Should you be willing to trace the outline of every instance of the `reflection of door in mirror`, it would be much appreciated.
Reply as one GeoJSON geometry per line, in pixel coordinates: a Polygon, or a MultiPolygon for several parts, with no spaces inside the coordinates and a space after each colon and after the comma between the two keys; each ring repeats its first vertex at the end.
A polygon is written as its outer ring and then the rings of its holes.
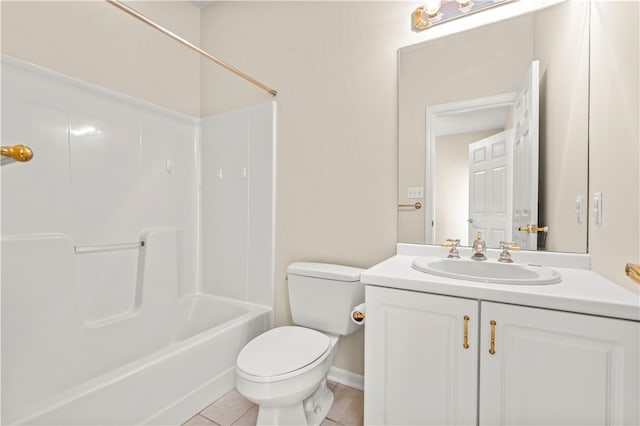
{"type": "Polygon", "coordinates": [[[523,249],[537,250],[537,236],[518,229],[537,222],[538,192],[538,61],[533,61],[518,92],[490,97],[471,99],[427,107],[426,162],[436,170],[435,176],[428,171],[425,179],[427,188],[425,204],[430,207],[436,205],[435,216],[425,215],[425,242],[434,243],[450,238],[459,239],[463,245],[470,245],[478,231],[483,235],[488,247],[498,248],[501,242],[513,241],[523,249]],[[468,142],[468,163],[463,175],[468,176],[469,190],[465,191],[455,187],[455,175],[461,171],[450,158],[452,148],[447,144],[468,142]],[[490,132],[491,136],[478,140],[480,131],[496,128],[490,132]],[[464,135],[477,137],[465,142],[464,135]],[[466,223],[460,217],[468,211],[466,223]],[[448,176],[442,172],[443,166],[447,172],[455,171],[448,176]],[[449,139],[443,139],[442,135],[449,135],[449,139]]]}
{"type": "Polygon", "coordinates": [[[488,247],[499,247],[500,241],[510,241],[512,237],[512,184],[513,158],[512,154],[513,142],[513,133],[510,129],[469,144],[468,156],[469,160],[469,197],[468,242],[472,242],[479,231],[482,235],[488,247]]]}
{"type": "Polygon", "coordinates": [[[538,180],[539,144],[539,61],[533,61],[514,102],[514,122],[515,136],[513,152],[514,157],[513,186],[514,190],[513,199],[513,241],[523,249],[535,250],[537,246],[537,233],[519,230],[522,228],[530,229],[532,225],[537,225],[538,219],[538,180]]]}
{"type": "Polygon", "coordinates": [[[512,128],[512,106],[517,93],[511,92],[498,95],[429,106],[426,115],[427,130],[426,143],[425,206],[425,243],[436,243],[450,238],[460,239],[462,245],[469,245],[474,239],[477,231],[481,231],[490,247],[498,247],[498,242],[505,239],[507,234],[511,234],[511,168],[497,171],[496,162],[501,161],[506,164],[507,149],[504,140],[501,144],[497,135],[512,128]],[[501,191],[492,185],[499,183],[498,175],[502,172],[504,183],[501,191]],[[478,150],[470,160],[470,150],[471,143],[477,143],[478,150]],[[487,138],[489,146],[481,147],[481,141],[487,138]],[[493,200],[494,196],[502,199],[493,200]]]}
{"type": "Polygon", "coordinates": [[[435,205],[435,212],[432,224],[425,224],[425,229],[432,229],[435,236],[435,242],[444,241],[448,238],[460,239],[461,246],[468,246],[475,238],[475,233],[470,240],[467,236],[470,222],[470,194],[474,192],[470,189],[470,178],[469,153],[470,144],[504,131],[504,123],[496,124],[496,128],[479,131],[465,131],[461,133],[442,134],[436,137],[435,153],[437,153],[437,161],[435,165],[434,193],[438,201],[435,205]]]}

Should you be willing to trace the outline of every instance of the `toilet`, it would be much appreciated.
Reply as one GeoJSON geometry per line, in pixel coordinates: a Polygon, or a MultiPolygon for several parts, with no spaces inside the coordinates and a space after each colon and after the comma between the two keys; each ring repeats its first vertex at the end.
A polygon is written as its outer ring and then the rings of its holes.
{"type": "Polygon", "coordinates": [[[294,326],[276,327],[254,338],[239,353],[236,364],[236,378],[237,390],[247,399],[259,405],[257,425],[319,425],[327,415],[333,402],[333,394],[327,387],[327,374],[333,363],[340,336],[352,334],[360,329],[350,318],[351,309],[364,301],[364,286],[360,281],[361,269],[346,266],[320,263],[299,262],[289,265],[287,272],[290,304],[294,326]]]}

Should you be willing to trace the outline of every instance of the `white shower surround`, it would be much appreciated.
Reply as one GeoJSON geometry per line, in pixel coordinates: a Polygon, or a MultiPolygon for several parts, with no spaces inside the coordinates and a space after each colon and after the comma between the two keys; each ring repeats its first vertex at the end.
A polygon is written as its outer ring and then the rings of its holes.
{"type": "Polygon", "coordinates": [[[271,102],[201,120],[180,114],[4,56],[2,60],[2,145],[22,143],[32,147],[35,155],[31,163],[2,165],[2,423],[39,424],[176,424],[234,386],[235,356],[248,340],[273,326],[273,203],[275,143],[275,103],[271,102]],[[80,254],[74,248],[143,241],[144,248],[80,254]],[[210,169],[224,169],[225,177],[212,182],[210,169]],[[216,294],[202,294],[203,279],[216,294]],[[239,173],[225,173],[241,164],[239,173]]]}

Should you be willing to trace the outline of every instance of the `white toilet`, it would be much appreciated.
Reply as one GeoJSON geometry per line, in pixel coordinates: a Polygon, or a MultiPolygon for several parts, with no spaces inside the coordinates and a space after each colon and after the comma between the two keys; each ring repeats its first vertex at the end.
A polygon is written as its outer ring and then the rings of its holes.
{"type": "Polygon", "coordinates": [[[300,326],[286,326],[274,328],[251,340],[239,353],[236,364],[238,391],[249,400],[259,405],[257,425],[319,425],[327,415],[333,402],[333,395],[326,385],[326,377],[335,357],[339,336],[352,334],[361,328],[350,320],[351,309],[364,301],[364,286],[360,281],[361,269],[338,265],[300,262],[291,264],[288,268],[288,278],[289,296],[293,322],[300,326]]]}

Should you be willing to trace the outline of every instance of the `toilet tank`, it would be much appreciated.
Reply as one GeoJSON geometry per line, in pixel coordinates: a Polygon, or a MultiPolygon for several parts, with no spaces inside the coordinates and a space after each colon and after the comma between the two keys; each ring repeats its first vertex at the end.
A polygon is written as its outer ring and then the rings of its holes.
{"type": "Polygon", "coordinates": [[[354,306],[364,302],[364,285],[360,281],[360,275],[363,269],[346,266],[321,263],[297,262],[288,266],[288,284],[290,304],[293,322],[298,325],[337,335],[349,335],[359,330],[361,326],[354,324],[350,318],[351,311],[354,306]]]}

